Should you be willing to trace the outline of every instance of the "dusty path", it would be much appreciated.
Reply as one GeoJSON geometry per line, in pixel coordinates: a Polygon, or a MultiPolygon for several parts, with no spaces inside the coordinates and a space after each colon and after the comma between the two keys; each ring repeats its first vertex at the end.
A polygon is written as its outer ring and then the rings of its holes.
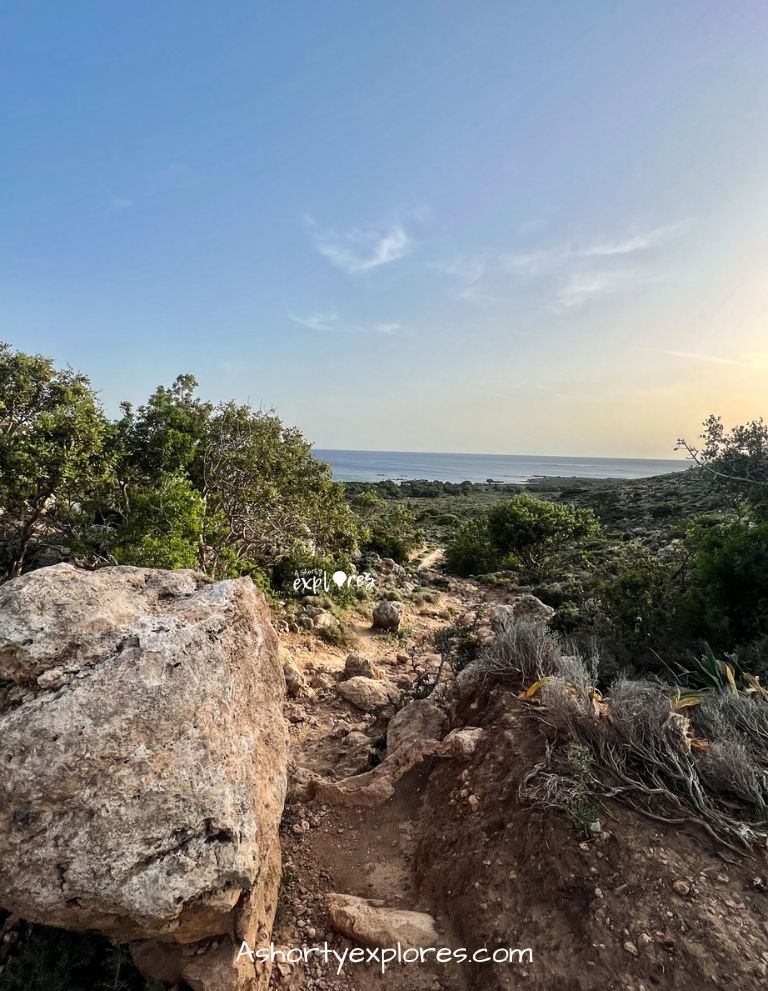
{"type": "MultiPolygon", "coordinates": [[[[289,947],[327,943],[341,952],[355,945],[332,931],[326,904],[327,893],[335,892],[380,900],[386,907],[433,913],[443,929],[446,946],[452,941],[439,906],[423,903],[412,868],[415,834],[428,768],[421,764],[399,781],[393,798],[375,808],[339,807],[301,800],[302,794],[290,794],[283,827],[284,880],[274,935],[274,943],[289,947]]],[[[349,650],[329,647],[307,634],[288,634],[280,638],[303,671],[315,697],[295,700],[286,705],[290,729],[294,778],[303,781],[309,777],[340,778],[365,771],[380,760],[386,741],[386,720],[360,712],[340,697],[335,686],[349,650]]],[[[372,632],[370,621],[361,616],[351,622],[358,641],[354,651],[375,663],[382,676],[404,690],[412,683],[414,657],[418,664],[437,665],[440,656],[431,654],[433,636],[473,603],[460,589],[440,594],[437,602],[420,608],[409,604],[405,617],[410,633],[405,641],[372,632]]],[[[421,965],[389,967],[383,976],[375,967],[350,964],[337,976],[335,963],[314,962],[307,967],[276,966],[272,984],[273,988],[316,988],[360,991],[381,988],[391,991],[433,991],[464,988],[459,975],[421,965]]],[[[422,564],[439,560],[441,551],[430,553],[422,564]]]]}
{"type": "Polygon", "coordinates": [[[444,550],[441,548],[437,548],[427,554],[418,565],[418,571],[423,572],[434,568],[436,564],[440,563],[444,558],[444,550]]]}

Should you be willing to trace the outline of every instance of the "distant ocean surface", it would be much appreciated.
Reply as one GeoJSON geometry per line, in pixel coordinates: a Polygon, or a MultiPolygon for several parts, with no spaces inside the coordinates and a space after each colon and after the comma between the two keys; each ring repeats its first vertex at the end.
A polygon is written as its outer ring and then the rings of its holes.
{"type": "Polygon", "coordinates": [[[314,449],[314,456],[331,464],[336,481],[378,481],[389,479],[397,481],[421,479],[455,482],[484,482],[488,479],[506,482],[523,482],[534,477],[573,476],[588,478],[608,478],[633,479],[684,470],[692,466],[690,461],[679,459],[634,459],[536,456],[328,450],[314,449]]]}

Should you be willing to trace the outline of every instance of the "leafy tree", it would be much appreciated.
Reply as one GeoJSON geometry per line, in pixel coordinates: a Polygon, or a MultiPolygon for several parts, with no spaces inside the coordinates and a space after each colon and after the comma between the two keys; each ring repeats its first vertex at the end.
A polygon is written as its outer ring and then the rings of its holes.
{"type": "Polygon", "coordinates": [[[203,461],[203,495],[206,511],[202,565],[213,574],[235,573],[253,567],[269,567],[285,555],[302,549],[316,554],[349,553],[356,545],[358,523],[345,501],[343,486],[332,481],[330,466],[311,457],[311,446],[296,429],[285,427],[276,415],[231,402],[218,407],[210,417],[203,461]]]}
{"type": "Polygon", "coordinates": [[[407,506],[393,505],[373,490],[367,490],[351,498],[350,505],[361,521],[362,527],[360,535],[361,549],[365,551],[371,551],[392,559],[399,563],[406,563],[410,552],[420,546],[424,539],[423,532],[418,528],[415,515],[407,506]]]}
{"type": "Polygon", "coordinates": [[[678,447],[684,448],[696,464],[708,472],[728,490],[738,497],[747,499],[759,508],[764,515],[768,508],[768,424],[761,418],[734,427],[729,431],[725,430],[721,418],[711,415],[704,422],[700,445],[691,444],[682,438],[678,440],[678,447]]]}
{"type": "Polygon", "coordinates": [[[131,492],[123,521],[115,528],[110,541],[113,556],[120,564],[171,569],[197,567],[204,522],[205,508],[202,496],[196,491],[187,477],[179,473],[160,475],[152,487],[142,487],[131,492]]]}
{"type": "Polygon", "coordinates": [[[49,358],[12,351],[9,345],[0,342],[0,572],[6,579],[20,574],[32,561],[36,552],[75,529],[87,503],[97,488],[110,477],[111,465],[105,446],[107,431],[106,421],[87,378],[69,369],[57,370],[49,358]]]}
{"type": "Polygon", "coordinates": [[[488,531],[491,543],[501,557],[519,561],[526,567],[533,568],[541,564],[546,554],[556,550],[571,542],[598,532],[601,527],[590,509],[578,509],[568,505],[561,505],[540,499],[527,493],[522,493],[494,506],[488,513],[488,531]]]}
{"type": "Polygon", "coordinates": [[[121,474],[126,481],[139,479],[147,483],[170,473],[185,473],[199,489],[203,486],[202,468],[213,405],[196,398],[195,394],[198,384],[193,375],[179,375],[170,388],[159,386],[146,403],[136,409],[124,402],[121,407],[123,415],[116,425],[115,442],[120,456],[121,474]]]}
{"type": "Polygon", "coordinates": [[[466,521],[457,528],[452,539],[446,547],[446,563],[448,570],[456,574],[465,576],[491,573],[499,568],[499,556],[496,548],[492,545],[488,528],[487,517],[466,521]]]}

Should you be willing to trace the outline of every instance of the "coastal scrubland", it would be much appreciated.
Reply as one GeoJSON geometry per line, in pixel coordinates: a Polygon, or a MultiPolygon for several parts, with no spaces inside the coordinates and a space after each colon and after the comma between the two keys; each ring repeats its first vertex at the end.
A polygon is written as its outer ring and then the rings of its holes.
{"type": "MultiPolygon", "coordinates": [[[[516,929],[549,953],[548,967],[526,976],[532,988],[665,986],[675,962],[684,961],[690,987],[717,976],[723,986],[759,987],[768,972],[768,940],[763,926],[768,826],[768,531],[768,430],[761,420],[726,431],[715,417],[706,421],[701,442],[690,442],[691,470],[637,481],[535,478],[525,484],[413,481],[338,484],[298,430],[285,426],[275,413],[201,399],[194,378],[185,375],[110,419],[86,376],[3,345],[0,349],[0,571],[7,588],[39,569],[65,564],[90,572],[113,566],[195,571],[200,583],[250,577],[266,597],[280,641],[292,755],[282,831],[284,874],[274,933],[285,943],[310,938],[350,939],[334,929],[325,900],[331,884],[379,896],[362,865],[380,856],[383,893],[398,906],[434,911],[448,936],[469,944],[516,929]],[[458,900],[444,879],[450,875],[467,880],[458,900]],[[686,939],[693,931],[704,949],[689,955],[686,939]]],[[[2,991],[138,991],[170,986],[141,977],[126,949],[100,936],[72,934],[6,915],[0,961],[2,991]]],[[[481,968],[443,978],[445,988],[510,988],[519,975],[481,968]]],[[[314,972],[277,971],[272,986],[362,988],[353,974],[331,985],[314,972]]],[[[0,684],[4,713],[29,700],[29,684],[0,684]]]]}

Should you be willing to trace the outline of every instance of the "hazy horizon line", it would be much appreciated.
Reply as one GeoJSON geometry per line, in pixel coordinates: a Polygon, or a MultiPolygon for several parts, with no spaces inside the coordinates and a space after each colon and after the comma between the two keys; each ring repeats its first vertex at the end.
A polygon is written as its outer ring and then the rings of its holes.
{"type": "Polygon", "coordinates": [[[465,457],[495,457],[538,458],[549,459],[556,458],[573,460],[612,461],[622,460],[643,461],[673,461],[683,463],[689,460],[694,467],[692,459],[685,457],[654,457],[644,456],[640,457],[624,455],[594,455],[532,454],[489,452],[431,451],[422,451],[369,448],[346,448],[324,447],[312,445],[313,451],[333,453],[368,454],[444,455],[449,455],[465,457]]]}

